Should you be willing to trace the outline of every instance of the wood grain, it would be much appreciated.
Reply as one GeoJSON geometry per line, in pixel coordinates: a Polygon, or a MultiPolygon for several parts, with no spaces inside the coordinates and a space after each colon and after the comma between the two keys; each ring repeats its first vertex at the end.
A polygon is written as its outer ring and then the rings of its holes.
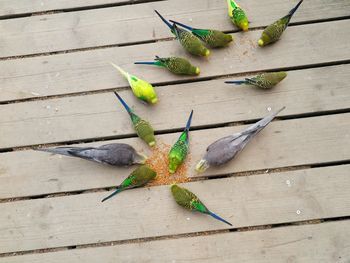
{"type": "MultiPolygon", "coordinates": [[[[220,0],[195,0],[191,1],[179,0],[177,1],[170,1],[121,6],[110,8],[29,17],[0,21],[0,27],[2,32],[0,50],[0,57],[16,56],[49,52],[109,45],[134,43],[171,37],[171,33],[155,14],[153,10],[157,9],[170,19],[176,19],[193,24],[200,28],[217,28],[221,30],[236,30],[228,18],[226,4],[220,0]]],[[[336,0],[330,1],[314,0],[305,2],[293,19],[293,22],[314,21],[314,20],[335,18],[349,15],[350,5],[347,0],[336,0]]],[[[289,2],[274,0],[263,1],[256,0],[247,2],[244,7],[252,20],[251,27],[258,27],[265,26],[288,13],[288,12],[298,1],[289,2]]]]}
{"type": "Polygon", "coordinates": [[[102,261],[106,263],[123,262],[133,263],[146,262],[177,262],[181,263],[190,262],[217,263],[215,262],[231,263],[233,258],[237,262],[273,263],[290,262],[328,263],[330,262],[347,263],[350,256],[349,248],[350,242],[349,236],[350,226],[349,220],[322,224],[296,226],[265,230],[221,234],[205,236],[157,241],[134,244],[126,244],[109,247],[93,248],[66,251],[4,258],[0,262],[7,263],[60,263],[64,261],[72,263],[79,263],[83,261],[87,263],[102,261]]]}
{"type": "MultiPolygon", "coordinates": [[[[226,225],[206,215],[197,214],[184,209],[175,203],[169,190],[169,186],[156,187],[130,190],[121,194],[108,202],[101,204],[101,199],[106,196],[108,192],[77,195],[0,204],[1,213],[0,218],[0,253],[18,251],[75,245],[149,237],[179,234],[221,229],[227,229],[226,225]]],[[[212,210],[233,223],[235,227],[240,227],[291,222],[305,220],[346,216],[350,213],[350,194],[349,165],[342,166],[289,172],[277,174],[210,180],[185,184],[185,186],[196,194],[212,210]],[[285,181],[290,180],[290,188],[285,181]]]]}
{"type": "MultiPolygon", "coordinates": [[[[120,65],[131,73],[152,83],[161,84],[177,81],[189,81],[197,78],[175,76],[163,69],[149,66],[134,65],[134,61],[152,60],[156,54],[160,56],[186,56],[194,65],[198,65],[201,69],[200,78],[209,78],[247,72],[271,70],[277,70],[283,68],[308,67],[328,63],[339,63],[350,59],[350,51],[347,45],[347,37],[350,33],[347,21],[332,22],[291,27],[287,31],[282,40],[272,46],[261,49],[257,47],[256,42],[262,31],[235,34],[235,43],[228,48],[215,50],[208,61],[201,59],[187,56],[176,41],[171,41],[124,47],[95,50],[51,56],[43,56],[18,60],[10,60],[0,61],[0,101],[4,101],[79,92],[101,90],[122,87],[126,87],[127,83],[108,62],[112,61],[120,65]],[[333,48],[333,43],[337,43],[337,48],[333,48]]],[[[196,85],[206,85],[201,83],[196,85]]]]}
{"type": "MultiPolygon", "coordinates": [[[[237,121],[242,121],[262,118],[267,112],[267,108],[277,109],[285,105],[286,107],[281,116],[295,115],[344,109],[349,108],[350,88],[348,79],[349,65],[344,65],[333,67],[293,71],[289,72],[288,77],[274,89],[266,91],[244,86],[236,86],[224,84],[224,79],[218,80],[162,87],[156,88],[160,99],[158,105],[151,107],[142,104],[134,98],[129,90],[120,92],[121,96],[133,107],[139,115],[150,121],[157,131],[182,128],[185,124],[190,110],[194,109],[193,127],[222,124],[237,121]],[[332,78],[332,86],[327,82],[332,78]]],[[[113,93],[104,93],[84,96],[70,97],[4,105],[0,105],[0,148],[59,142],[114,136],[127,136],[135,133],[130,124],[129,118],[113,93]]]]}
{"type": "Polygon", "coordinates": [[[131,4],[143,2],[143,0],[80,0],[58,0],[54,1],[46,0],[30,0],[32,1],[24,0],[18,0],[14,1],[10,0],[0,0],[0,17],[5,17],[23,15],[30,15],[31,13],[46,12],[51,11],[72,9],[81,8],[92,8],[96,6],[100,6],[114,4],[131,4]]]}
{"type": "MultiPolygon", "coordinates": [[[[191,131],[191,144],[187,175],[193,177],[223,175],[232,173],[256,170],[266,170],[274,168],[325,163],[350,160],[349,128],[349,114],[336,115],[283,121],[275,121],[264,130],[232,161],[222,167],[214,169],[209,169],[203,174],[195,174],[194,167],[204,154],[207,146],[217,139],[242,130],[245,127],[241,126],[195,131],[191,131]]],[[[105,166],[74,158],[56,156],[46,153],[30,151],[19,151],[0,154],[0,198],[18,197],[97,188],[109,187],[120,183],[134,168],[117,168],[105,166]]],[[[119,140],[115,142],[128,142],[144,153],[149,154],[148,150],[137,138],[132,139],[119,140]]],[[[174,143],[179,134],[170,134],[156,137],[161,141],[169,145],[174,143]]],[[[92,145],[114,142],[113,140],[106,142],[92,143],[92,145]]]]}

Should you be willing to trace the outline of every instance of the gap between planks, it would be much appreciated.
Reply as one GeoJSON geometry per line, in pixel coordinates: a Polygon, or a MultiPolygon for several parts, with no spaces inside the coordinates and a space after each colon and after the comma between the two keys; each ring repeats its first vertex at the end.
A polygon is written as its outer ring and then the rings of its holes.
{"type": "MultiPolygon", "coordinates": [[[[159,39],[151,40],[145,40],[125,43],[94,46],[87,47],[81,48],[69,49],[47,52],[37,53],[22,55],[6,56],[0,57],[0,61],[15,60],[30,58],[40,57],[47,56],[51,56],[63,54],[75,53],[91,51],[96,50],[101,50],[120,47],[124,47],[141,45],[162,42],[175,41],[175,37],[164,37],[159,39]]],[[[308,21],[295,22],[291,22],[288,27],[292,27],[306,25],[324,23],[339,21],[345,20],[349,20],[350,16],[344,16],[340,17],[320,19],[308,21]]],[[[266,28],[266,26],[256,26],[248,29],[252,32],[262,30],[266,28]]],[[[223,30],[224,33],[228,34],[232,34],[242,32],[237,29],[235,30],[223,30]]],[[[158,2],[163,1],[170,1],[168,0],[158,0],[158,2]]]]}
{"type": "MultiPolygon", "coordinates": [[[[24,18],[18,21],[18,24],[24,23],[29,31],[39,23],[39,32],[34,30],[34,35],[27,32],[28,36],[23,34],[20,28],[22,26],[11,23],[4,23],[3,27],[8,31],[3,34],[4,42],[11,46],[10,50],[5,47],[1,50],[3,57],[8,57],[20,55],[39,54],[54,51],[59,51],[98,46],[103,46],[113,44],[120,44],[137,43],[141,41],[160,39],[170,36],[168,31],[155,15],[152,9],[159,7],[160,11],[166,14],[177,13],[168,18],[179,18],[186,19],[190,16],[194,16],[193,22],[200,26],[208,27],[208,21],[215,28],[223,30],[232,30],[233,26],[227,17],[226,7],[221,1],[205,2],[197,0],[192,3],[181,0],[176,7],[172,1],[167,2],[167,5],[161,2],[154,4],[145,4],[135,10],[131,8],[123,12],[139,14],[139,20],[128,26],[132,26],[136,28],[141,27],[133,36],[128,35],[128,30],[125,24],[126,21],[115,20],[115,16],[122,12],[120,8],[110,9],[106,11],[96,11],[92,13],[97,17],[103,17],[109,20],[105,21],[101,18],[98,24],[89,22],[90,11],[83,12],[78,14],[65,15],[57,14],[55,18],[48,16],[49,21],[45,22],[24,18]],[[47,35],[45,30],[49,30],[58,19],[62,20],[63,28],[58,28],[47,35]],[[122,31],[115,35],[109,35],[111,25],[116,28],[120,27],[122,31]],[[199,12],[203,13],[207,11],[210,15],[212,19],[206,20],[199,12]],[[154,25],[153,30],[156,29],[157,36],[152,31],[152,27],[146,26],[147,22],[154,25]],[[64,30],[60,33],[67,35],[63,41],[57,30],[64,30]],[[97,34],[102,34],[98,39],[89,37],[97,34]],[[86,32],[85,27],[89,25],[92,29],[86,32]],[[28,42],[35,42],[36,44],[28,45],[28,42]],[[43,33],[46,35],[45,39],[41,38],[43,33]],[[15,42],[13,37],[17,37],[15,42]],[[157,24],[153,23],[157,20],[157,24]]],[[[346,9],[350,7],[344,4],[339,0],[333,5],[331,4],[324,5],[320,0],[317,0],[313,6],[307,1],[304,6],[303,11],[298,12],[292,22],[313,21],[321,21],[324,19],[330,19],[347,16],[346,9]]],[[[274,19],[280,18],[281,12],[285,13],[290,8],[290,4],[282,4],[275,0],[270,0],[269,4],[276,8],[267,8],[258,1],[247,7],[253,17],[258,17],[252,23],[251,27],[261,26],[265,26],[272,22],[267,17],[267,13],[274,19]],[[260,12],[255,11],[262,9],[260,12]]],[[[124,19],[134,18],[134,15],[128,15],[124,19]]]]}
{"type": "Polygon", "coordinates": [[[85,6],[78,6],[74,7],[74,6],[67,8],[61,7],[63,8],[56,8],[43,10],[39,10],[30,12],[31,11],[21,13],[9,14],[4,14],[0,15],[0,20],[6,20],[33,16],[44,15],[48,15],[60,13],[65,13],[81,11],[85,11],[95,9],[101,9],[121,6],[128,5],[134,5],[148,3],[153,2],[168,1],[166,0],[124,0],[126,1],[112,3],[98,4],[97,3],[93,5],[85,6]]]}
{"type": "MultiPolygon", "coordinates": [[[[313,69],[336,66],[346,65],[350,64],[350,58],[345,60],[322,63],[309,64],[298,66],[285,67],[273,68],[263,71],[259,70],[249,71],[229,74],[219,75],[208,77],[198,77],[194,79],[186,79],[170,81],[167,81],[159,83],[151,83],[155,87],[161,87],[173,85],[186,84],[194,83],[199,82],[199,84],[204,83],[208,81],[215,80],[232,78],[241,77],[243,76],[248,77],[260,73],[265,72],[284,71],[289,72],[308,69],[313,69]]],[[[91,91],[85,91],[55,95],[51,95],[45,96],[35,97],[20,99],[8,100],[0,101],[0,105],[3,105],[19,103],[54,99],[70,97],[74,97],[90,95],[97,94],[103,94],[112,92],[116,91],[118,92],[127,90],[131,90],[129,86],[125,86],[121,87],[114,87],[106,89],[95,90],[91,91]]]]}
{"type": "Polygon", "coordinates": [[[135,244],[158,241],[174,239],[192,238],[195,237],[216,235],[221,234],[228,233],[241,232],[262,231],[270,229],[285,228],[300,226],[325,224],[333,222],[337,222],[350,221],[350,216],[343,216],[345,217],[326,218],[322,218],[310,220],[297,221],[293,222],[254,226],[250,227],[243,227],[232,229],[214,230],[191,233],[172,235],[160,236],[156,237],[140,238],[126,240],[116,241],[112,241],[79,245],[66,246],[62,247],[41,249],[24,251],[20,251],[7,253],[1,253],[0,258],[12,257],[25,255],[38,254],[51,253],[74,249],[78,250],[83,249],[117,246],[127,244],[135,244]]]}

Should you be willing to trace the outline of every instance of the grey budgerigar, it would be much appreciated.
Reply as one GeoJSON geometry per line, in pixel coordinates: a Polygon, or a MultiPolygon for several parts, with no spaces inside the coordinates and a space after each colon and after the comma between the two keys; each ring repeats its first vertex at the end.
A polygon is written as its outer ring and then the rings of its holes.
{"type": "Polygon", "coordinates": [[[222,138],[209,145],[203,158],[199,162],[196,166],[196,172],[203,172],[211,166],[219,166],[224,164],[228,162],[234,158],[248,143],[252,138],[269,124],[275,117],[278,113],[285,109],[285,106],[277,111],[270,114],[261,120],[252,125],[245,130],[241,132],[222,138]]]}
{"type": "Polygon", "coordinates": [[[41,151],[48,152],[56,154],[80,158],[96,162],[116,166],[129,166],[135,164],[144,164],[147,158],[146,156],[142,154],[137,152],[133,147],[127,144],[121,143],[111,143],[113,144],[108,144],[97,147],[67,147],[45,148],[40,148],[35,150],[41,151]]]}

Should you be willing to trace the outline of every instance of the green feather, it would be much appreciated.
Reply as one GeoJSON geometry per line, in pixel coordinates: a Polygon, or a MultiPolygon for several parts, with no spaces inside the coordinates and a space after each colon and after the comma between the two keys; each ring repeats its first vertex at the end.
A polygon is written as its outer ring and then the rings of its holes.
{"type": "Polygon", "coordinates": [[[232,224],[223,219],[209,210],[199,199],[195,194],[188,190],[184,188],[180,187],[176,185],[172,185],[171,187],[171,191],[176,203],[185,208],[190,210],[194,210],[211,216],[218,220],[219,220],[231,226],[232,226],[232,224]]]}
{"type": "Polygon", "coordinates": [[[117,188],[114,192],[102,200],[102,202],[103,202],[109,199],[120,192],[130,189],[135,188],[141,187],[145,185],[156,177],[157,173],[146,165],[142,165],[132,172],[117,188]]]}
{"type": "Polygon", "coordinates": [[[210,55],[210,51],[205,47],[199,39],[190,32],[187,31],[177,27],[174,24],[174,28],[175,34],[177,38],[186,51],[187,51],[193,55],[200,56],[208,56],[210,55]]]}

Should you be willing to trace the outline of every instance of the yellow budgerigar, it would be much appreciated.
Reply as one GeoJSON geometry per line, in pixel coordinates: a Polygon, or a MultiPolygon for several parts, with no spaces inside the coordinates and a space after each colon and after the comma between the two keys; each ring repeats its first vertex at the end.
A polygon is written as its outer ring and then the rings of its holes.
{"type": "Polygon", "coordinates": [[[149,83],[137,77],[126,72],[118,66],[113,63],[109,63],[114,67],[127,79],[132,90],[135,96],[139,99],[148,103],[155,104],[158,100],[157,95],[152,85],[149,83]]]}

